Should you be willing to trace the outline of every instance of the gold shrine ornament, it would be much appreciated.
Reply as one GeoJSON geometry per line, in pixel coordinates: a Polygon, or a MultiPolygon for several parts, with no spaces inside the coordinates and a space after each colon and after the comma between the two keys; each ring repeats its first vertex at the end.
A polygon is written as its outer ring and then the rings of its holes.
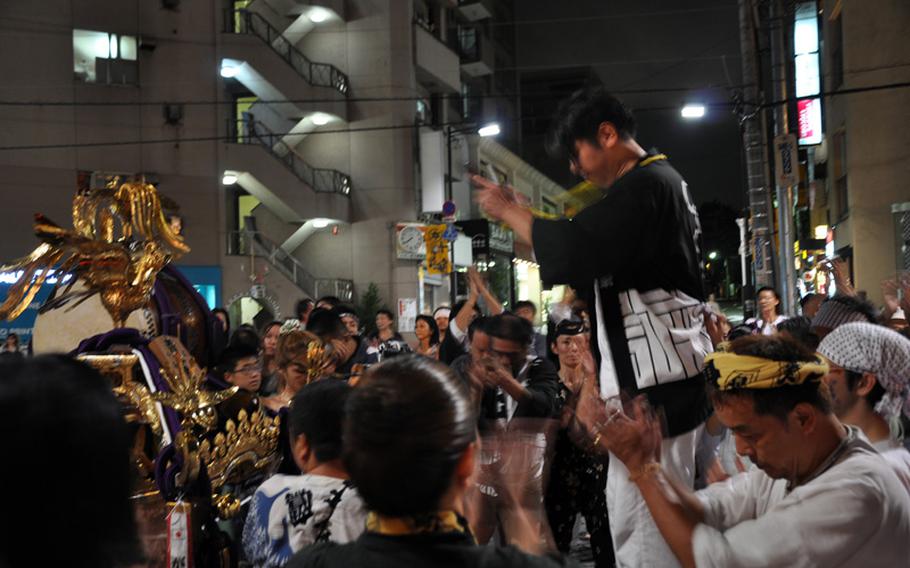
{"type": "Polygon", "coordinates": [[[148,304],[158,273],[172,260],[178,258],[190,250],[181,237],[172,231],[164,216],[156,188],[151,184],[132,182],[119,185],[119,178],[113,178],[104,188],[80,190],[73,200],[72,214],[73,230],[64,229],[41,214],[35,215],[34,232],[42,243],[27,256],[1,267],[0,272],[22,272],[0,308],[0,319],[13,320],[25,310],[51,275],[59,275],[51,297],[41,308],[42,313],[74,302],[71,308],[97,293],[117,328],[123,327],[129,314],[148,304]],[[86,290],[73,291],[74,284],[81,279],[85,284],[86,290]]]}

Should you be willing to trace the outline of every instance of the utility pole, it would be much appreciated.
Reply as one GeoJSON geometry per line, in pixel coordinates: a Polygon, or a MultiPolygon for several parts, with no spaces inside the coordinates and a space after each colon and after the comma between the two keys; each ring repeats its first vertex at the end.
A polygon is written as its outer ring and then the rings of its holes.
{"type": "MultiPolygon", "coordinates": [[[[770,178],[766,160],[768,143],[765,114],[759,106],[763,99],[761,85],[761,63],[759,53],[759,25],[758,10],[754,0],[739,0],[740,37],[743,67],[742,119],[741,124],[747,182],[748,201],[750,210],[751,248],[753,257],[755,286],[773,286],[774,280],[772,233],[770,178]]],[[[745,281],[742,293],[745,313],[754,313],[754,288],[745,281]]]]}
{"type": "MultiPolygon", "coordinates": [[[[784,314],[795,315],[795,286],[796,282],[793,246],[793,185],[782,185],[780,175],[776,175],[776,193],[778,208],[778,250],[779,276],[778,289],[783,302],[782,310],[784,314]]],[[[773,0],[771,6],[771,38],[772,88],[775,98],[782,101],[788,100],[788,69],[790,61],[786,31],[791,29],[787,18],[788,14],[781,0],[773,0]]],[[[783,102],[774,107],[774,132],[776,136],[786,136],[789,132],[789,124],[787,103],[783,102]]]]}

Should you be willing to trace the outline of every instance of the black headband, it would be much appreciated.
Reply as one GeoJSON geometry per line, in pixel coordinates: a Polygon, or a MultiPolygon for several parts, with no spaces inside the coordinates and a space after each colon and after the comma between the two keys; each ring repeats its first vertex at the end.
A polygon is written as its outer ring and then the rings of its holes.
{"type": "Polygon", "coordinates": [[[586,332],[584,323],[580,321],[564,320],[557,325],[554,338],[565,335],[572,336],[580,335],[586,332]]]}

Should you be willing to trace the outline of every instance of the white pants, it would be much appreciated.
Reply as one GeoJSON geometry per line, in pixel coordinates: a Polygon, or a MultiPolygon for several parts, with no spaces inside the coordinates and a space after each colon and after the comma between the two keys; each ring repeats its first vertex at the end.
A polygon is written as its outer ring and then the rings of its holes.
{"type": "MultiPolygon", "coordinates": [[[[606,492],[609,521],[618,568],[633,568],[637,567],[654,568],[676,567],[681,566],[656,526],[647,506],[634,482],[629,481],[629,472],[621,461],[611,454],[610,458],[606,492]]],[[[694,484],[696,436],[698,429],[673,438],[663,440],[661,450],[661,465],[664,470],[691,489],[694,484]]]]}

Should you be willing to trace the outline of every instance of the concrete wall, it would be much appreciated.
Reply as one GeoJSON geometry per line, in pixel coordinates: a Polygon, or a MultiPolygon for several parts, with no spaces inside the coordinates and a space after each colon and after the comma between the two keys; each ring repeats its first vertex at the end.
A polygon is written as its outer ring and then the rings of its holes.
{"type": "MultiPolygon", "coordinates": [[[[0,151],[0,190],[5,207],[0,208],[0,260],[12,259],[30,251],[37,244],[30,228],[32,212],[42,211],[62,225],[68,225],[77,170],[156,174],[161,192],[181,204],[187,239],[193,250],[181,263],[224,266],[224,299],[249,288],[248,276],[238,270],[242,259],[225,256],[226,196],[220,181],[230,151],[216,138],[224,134],[230,105],[184,105],[184,119],[178,127],[165,124],[160,104],[122,106],[0,107],[0,146],[117,142],[106,147],[0,151]],[[189,138],[210,139],[191,143],[189,138]],[[143,144],[123,143],[143,139],[143,144]]],[[[183,2],[177,12],[160,9],[160,3],[141,0],[50,0],[43,2],[0,2],[0,77],[0,100],[80,101],[134,103],[169,101],[230,101],[217,68],[230,40],[222,34],[221,0],[183,2]],[[155,49],[138,51],[139,86],[86,85],[73,80],[72,28],[136,35],[155,49]]],[[[343,225],[339,236],[319,231],[296,254],[314,276],[352,278],[361,294],[370,282],[377,283],[391,306],[398,297],[417,297],[417,262],[395,260],[393,223],[416,219],[414,101],[346,102],[350,133],[309,135],[297,150],[313,165],[338,169],[351,175],[350,226],[343,225]]],[[[352,97],[411,97],[417,92],[414,72],[412,5],[409,0],[352,0],[344,4],[344,21],[308,33],[298,46],[313,60],[333,63],[349,76],[352,97]]],[[[273,269],[266,284],[289,310],[301,294],[273,269]]],[[[274,178],[288,177],[280,163],[262,150],[255,165],[274,170],[274,178]]],[[[272,239],[295,227],[267,222],[272,239]]],[[[273,55],[256,45],[259,55],[273,55]]],[[[276,59],[275,73],[284,63],[276,59]]],[[[304,87],[295,93],[315,92],[304,87]]]]}
{"type": "MultiPolygon", "coordinates": [[[[162,193],[180,202],[191,252],[182,261],[189,264],[217,264],[219,248],[218,221],[221,208],[213,142],[122,144],[127,141],[151,141],[216,136],[217,116],[214,106],[186,106],[181,126],[165,125],[160,104],[141,106],[114,106],[0,107],[0,146],[118,142],[108,146],[46,150],[0,151],[0,186],[5,206],[0,211],[1,227],[0,258],[9,259],[30,250],[36,242],[30,230],[31,214],[41,210],[63,226],[71,226],[69,209],[75,186],[77,169],[132,173],[148,172],[158,176],[162,193]]],[[[7,100],[135,103],[186,99],[211,100],[215,95],[214,3],[185,3],[179,13],[159,9],[159,2],[118,1],[114,10],[108,0],[51,1],[43,2],[0,2],[0,19],[6,23],[0,31],[0,99],[7,100]],[[72,30],[76,28],[133,35],[155,44],[154,51],[138,50],[139,87],[84,84],[74,80],[72,30]]]]}
{"type": "MultiPolygon", "coordinates": [[[[831,222],[836,224],[837,246],[853,245],[855,285],[858,290],[866,290],[874,303],[882,302],[879,285],[882,280],[895,277],[894,225],[892,219],[891,204],[910,201],[910,131],[910,89],[889,89],[827,98],[826,118],[829,197],[834,195],[833,148],[830,137],[841,127],[845,131],[847,143],[847,177],[849,196],[849,213],[847,219],[835,219],[834,199],[829,199],[831,222]]],[[[841,89],[910,81],[910,45],[905,36],[910,23],[910,4],[901,0],[879,0],[873,7],[856,2],[842,2],[842,17],[844,64],[844,82],[841,89]]],[[[824,37],[831,38],[831,15],[836,2],[826,1],[824,37]]],[[[831,70],[829,44],[826,53],[827,70],[831,70]]]]}
{"type": "Polygon", "coordinates": [[[338,235],[333,235],[329,228],[317,231],[312,235],[295,251],[294,255],[311,274],[326,277],[350,280],[354,278],[353,259],[353,232],[350,225],[340,225],[338,235]]]}

